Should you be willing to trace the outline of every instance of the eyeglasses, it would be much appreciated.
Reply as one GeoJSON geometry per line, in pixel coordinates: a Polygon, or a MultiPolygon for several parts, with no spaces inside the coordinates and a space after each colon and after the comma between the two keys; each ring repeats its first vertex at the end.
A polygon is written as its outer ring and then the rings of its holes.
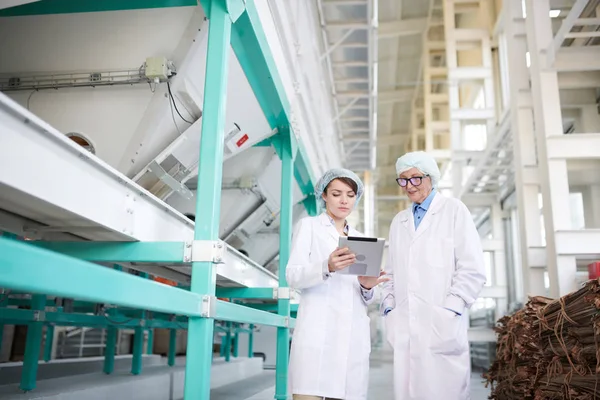
{"type": "Polygon", "coordinates": [[[396,181],[400,187],[406,187],[409,181],[414,186],[419,186],[422,184],[422,180],[430,175],[426,175],[422,176],[417,176],[409,178],[397,178],[396,181]]]}

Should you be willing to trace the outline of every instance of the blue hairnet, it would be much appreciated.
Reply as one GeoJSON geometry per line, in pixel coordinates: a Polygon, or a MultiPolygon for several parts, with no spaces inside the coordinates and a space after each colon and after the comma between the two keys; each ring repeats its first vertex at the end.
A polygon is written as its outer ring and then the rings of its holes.
{"type": "Polygon", "coordinates": [[[349,170],[341,168],[335,168],[327,171],[319,180],[315,186],[315,196],[317,200],[318,204],[322,210],[326,209],[326,204],[322,197],[326,187],[327,187],[332,180],[339,178],[348,178],[354,181],[357,185],[357,189],[355,207],[359,202],[364,192],[364,186],[361,180],[356,174],[349,170]]]}
{"type": "Polygon", "coordinates": [[[430,176],[432,181],[432,187],[436,188],[441,178],[441,174],[436,160],[431,156],[425,152],[421,151],[414,152],[410,152],[405,154],[396,161],[396,170],[397,176],[414,167],[424,174],[430,176]]]}

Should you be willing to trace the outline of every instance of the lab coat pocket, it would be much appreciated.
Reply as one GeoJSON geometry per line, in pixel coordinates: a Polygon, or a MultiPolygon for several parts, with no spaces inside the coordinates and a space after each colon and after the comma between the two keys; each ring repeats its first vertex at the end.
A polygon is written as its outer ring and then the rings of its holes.
{"type": "Polygon", "coordinates": [[[464,341],[462,323],[462,316],[457,315],[451,311],[441,307],[433,306],[431,338],[430,343],[430,348],[434,353],[450,355],[458,355],[464,352],[464,341]]]}

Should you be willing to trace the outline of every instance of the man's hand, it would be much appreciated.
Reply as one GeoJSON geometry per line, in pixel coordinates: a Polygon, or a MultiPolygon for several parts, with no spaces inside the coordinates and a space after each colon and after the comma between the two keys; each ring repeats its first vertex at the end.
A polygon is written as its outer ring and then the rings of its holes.
{"type": "Polygon", "coordinates": [[[385,276],[387,274],[383,271],[382,270],[379,276],[380,277],[359,276],[358,279],[360,284],[364,289],[368,289],[369,290],[378,285],[385,282],[389,281],[390,279],[389,277],[385,276]]]}
{"type": "Polygon", "coordinates": [[[356,259],[354,254],[350,252],[348,248],[344,247],[345,248],[338,248],[331,253],[328,260],[328,268],[330,272],[335,272],[343,269],[353,264],[356,259]]]}

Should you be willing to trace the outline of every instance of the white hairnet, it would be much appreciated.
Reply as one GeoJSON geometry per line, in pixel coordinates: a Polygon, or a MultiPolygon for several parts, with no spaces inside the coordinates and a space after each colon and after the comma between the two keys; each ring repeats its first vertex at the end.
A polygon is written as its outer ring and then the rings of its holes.
{"type": "Polygon", "coordinates": [[[432,181],[432,187],[436,188],[441,178],[441,174],[437,163],[434,158],[425,152],[421,151],[414,152],[410,152],[405,154],[396,161],[396,170],[397,176],[414,167],[424,174],[430,176],[432,181]]]}
{"type": "Polygon", "coordinates": [[[356,174],[349,170],[341,168],[335,168],[327,171],[318,181],[315,186],[315,196],[320,207],[324,210],[326,207],[325,202],[322,197],[322,195],[329,183],[335,179],[340,178],[348,178],[354,181],[357,185],[357,189],[355,207],[359,202],[364,192],[364,186],[361,180],[356,174]]]}

